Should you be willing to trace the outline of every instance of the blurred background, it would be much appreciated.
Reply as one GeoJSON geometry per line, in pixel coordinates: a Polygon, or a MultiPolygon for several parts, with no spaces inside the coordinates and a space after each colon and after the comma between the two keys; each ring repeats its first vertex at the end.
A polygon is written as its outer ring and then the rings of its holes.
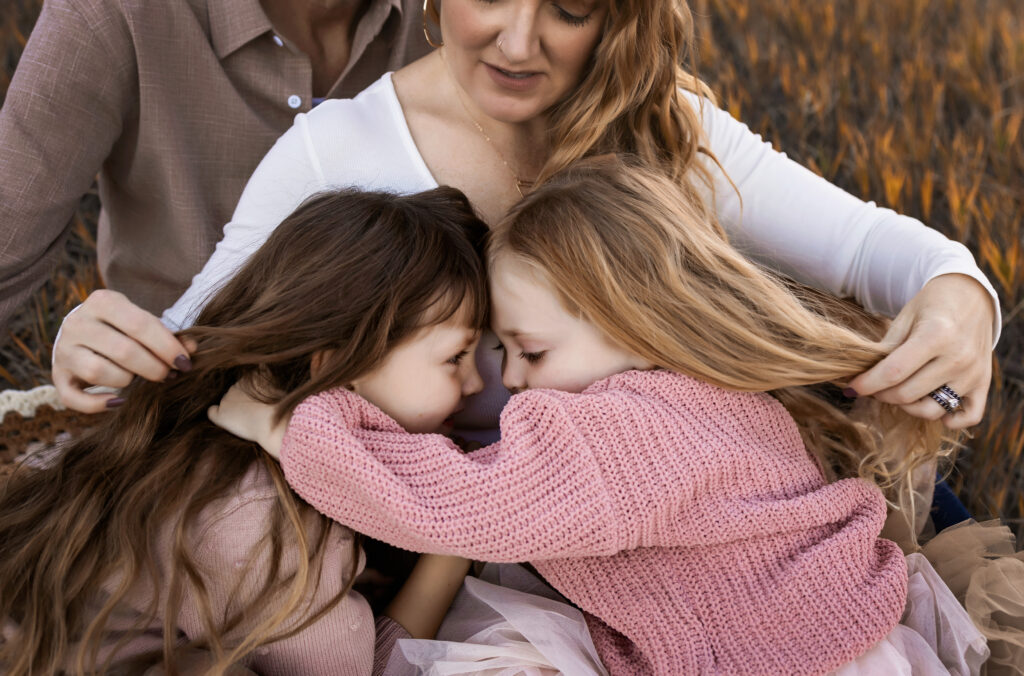
{"type": "MultiPolygon", "coordinates": [[[[1002,517],[1024,539],[1024,220],[1024,1],[1010,0],[690,0],[697,19],[697,66],[699,75],[714,89],[721,105],[791,157],[858,196],[918,218],[969,247],[1001,296],[1003,332],[994,356],[994,377],[985,421],[974,429],[950,482],[976,518],[1002,517]]],[[[28,389],[48,382],[49,354],[62,316],[101,283],[95,268],[95,228],[98,200],[93,193],[84,198],[70,228],[63,260],[52,277],[0,336],[0,389],[28,389]]],[[[0,0],[0,99],[1,103],[41,4],[41,0],[0,0]]]]}

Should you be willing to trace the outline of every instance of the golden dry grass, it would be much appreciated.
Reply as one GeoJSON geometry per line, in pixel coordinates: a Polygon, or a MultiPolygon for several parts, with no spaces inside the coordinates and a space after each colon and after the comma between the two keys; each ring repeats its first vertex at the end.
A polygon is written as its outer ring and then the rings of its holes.
{"type": "Polygon", "coordinates": [[[700,73],[720,96],[723,105],[788,154],[856,195],[921,219],[971,248],[999,292],[1003,310],[1003,335],[996,351],[993,386],[986,419],[975,431],[954,481],[976,516],[1000,515],[1020,528],[1024,518],[1024,251],[1024,4],[1016,0],[897,0],[886,2],[811,0],[698,0],[692,4],[698,17],[700,73]]]}
{"type": "MultiPolygon", "coordinates": [[[[724,106],[788,154],[853,193],[921,219],[970,247],[997,288],[1003,305],[1003,336],[995,355],[995,374],[986,420],[978,427],[953,481],[976,516],[1000,515],[1018,528],[1024,523],[1024,157],[1024,6],[1020,0],[891,0],[882,3],[847,0],[692,0],[698,20],[700,74],[712,85],[724,106]]],[[[96,203],[94,194],[84,200],[69,235],[66,258],[49,283],[10,325],[9,335],[0,344],[0,387],[27,387],[46,381],[50,347],[60,317],[98,283],[93,261],[96,203]]],[[[0,96],[5,90],[40,0],[8,0],[7,16],[0,17],[0,96]]]]}

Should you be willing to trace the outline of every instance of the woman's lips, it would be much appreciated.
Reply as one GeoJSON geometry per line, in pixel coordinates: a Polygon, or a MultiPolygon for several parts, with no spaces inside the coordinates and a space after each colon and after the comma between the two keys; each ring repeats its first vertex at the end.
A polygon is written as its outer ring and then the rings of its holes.
{"type": "Polygon", "coordinates": [[[515,91],[526,91],[536,86],[539,82],[541,77],[540,73],[532,71],[511,71],[499,68],[490,64],[485,64],[487,71],[498,86],[515,91]]]}

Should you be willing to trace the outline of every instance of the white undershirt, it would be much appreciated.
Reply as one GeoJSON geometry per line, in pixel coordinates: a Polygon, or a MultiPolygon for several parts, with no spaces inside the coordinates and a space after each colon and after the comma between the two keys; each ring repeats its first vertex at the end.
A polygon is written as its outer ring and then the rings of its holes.
{"type": "MultiPolygon", "coordinates": [[[[913,219],[858,199],[787,158],[724,111],[687,92],[687,100],[701,110],[708,146],[739,191],[735,190],[716,165],[705,159],[715,179],[715,210],[732,243],[745,254],[800,281],[842,296],[852,296],[870,310],[893,317],[932,277],[956,272],[973,277],[989,291],[996,308],[995,336],[1000,330],[998,297],[966,247],[913,219]]],[[[438,187],[414,142],[388,72],[354,99],[327,100],[308,113],[298,114],[293,125],[267,153],[248,182],[222,240],[187,292],[163,314],[162,322],[175,331],[191,324],[207,298],[235,273],[280,222],[314,192],[346,187],[410,194],[438,187]]],[[[508,395],[500,383],[493,336],[485,336],[477,357],[486,388],[462,414],[462,427],[493,429],[508,395]]]]}

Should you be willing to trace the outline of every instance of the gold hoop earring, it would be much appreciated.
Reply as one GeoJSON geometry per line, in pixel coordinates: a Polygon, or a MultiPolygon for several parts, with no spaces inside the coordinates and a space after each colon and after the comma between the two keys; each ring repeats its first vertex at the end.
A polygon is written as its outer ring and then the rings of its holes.
{"type": "Polygon", "coordinates": [[[424,0],[423,5],[422,25],[425,38],[428,45],[436,49],[443,46],[443,40],[440,42],[435,42],[430,33],[428,21],[428,9],[430,0],[424,0]]]}

